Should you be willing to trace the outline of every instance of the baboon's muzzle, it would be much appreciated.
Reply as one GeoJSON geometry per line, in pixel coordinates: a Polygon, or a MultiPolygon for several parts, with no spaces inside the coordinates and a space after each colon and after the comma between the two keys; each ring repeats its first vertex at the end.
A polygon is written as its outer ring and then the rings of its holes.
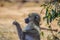
{"type": "Polygon", "coordinates": [[[27,24],[30,22],[29,18],[26,18],[25,21],[26,25],[27,24]]]}

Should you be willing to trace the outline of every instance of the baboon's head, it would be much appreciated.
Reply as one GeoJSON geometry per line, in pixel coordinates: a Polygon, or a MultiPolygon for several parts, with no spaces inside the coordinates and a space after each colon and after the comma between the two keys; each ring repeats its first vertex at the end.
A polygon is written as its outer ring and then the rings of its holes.
{"type": "Polygon", "coordinates": [[[29,17],[25,19],[25,23],[29,24],[27,23],[32,22],[36,24],[37,25],[39,25],[40,20],[40,16],[36,13],[32,13],[27,16],[29,17]]]}

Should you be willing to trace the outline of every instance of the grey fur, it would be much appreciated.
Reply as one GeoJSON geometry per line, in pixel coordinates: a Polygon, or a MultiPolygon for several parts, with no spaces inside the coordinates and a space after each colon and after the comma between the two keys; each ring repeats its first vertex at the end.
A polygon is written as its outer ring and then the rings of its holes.
{"type": "Polygon", "coordinates": [[[19,36],[21,39],[22,40],[40,40],[40,26],[39,28],[40,16],[36,13],[31,13],[33,14],[29,14],[28,17],[30,20],[31,21],[27,24],[26,28],[24,28],[23,32],[18,22],[14,21],[13,24],[16,25],[17,29],[18,30],[19,28],[17,27],[20,27],[20,31],[18,31],[18,32],[19,36]],[[35,18],[36,17],[38,18],[35,18]],[[20,34],[19,35],[19,33],[20,33],[20,34]],[[22,33],[22,34],[21,35],[21,33],[22,33]]]}

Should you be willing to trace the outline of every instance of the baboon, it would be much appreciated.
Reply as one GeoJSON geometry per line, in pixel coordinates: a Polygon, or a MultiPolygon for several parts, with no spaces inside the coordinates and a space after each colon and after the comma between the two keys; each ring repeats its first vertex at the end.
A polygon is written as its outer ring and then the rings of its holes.
{"type": "Polygon", "coordinates": [[[32,13],[27,16],[29,17],[25,19],[25,23],[27,24],[26,28],[24,28],[23,32],[22,30],[19,23],[16,21],[13,22],[14,25],[16,25],[20,39],[23,40],[40,40],[40,26],[39,28],[40,16],[36,13],[32,13]],[[20,28],[20,29],[19,30],[19,28],[20,28]]]}

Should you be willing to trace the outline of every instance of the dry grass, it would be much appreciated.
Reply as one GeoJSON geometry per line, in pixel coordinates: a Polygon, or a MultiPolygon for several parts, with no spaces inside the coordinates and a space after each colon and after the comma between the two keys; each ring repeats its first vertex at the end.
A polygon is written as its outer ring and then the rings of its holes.
{"type": "MultiPolygon", "coordinates": [[[[22,5],[23,6],[18,9],[18,5],[13,5],[9,3],[5,3],[4,5],[6,5],[4,7],[0,7],[0,40],[19,40],[17,33],[16,27],[13,25],[12,24],[13,21],[16,20],[21,24],[23,30],[23,28],[27,25],[24,23],[24,19],[29,15],[27,14],[34,12],[38,13],[41,17],[41,27],[43,27],[48,28],[46,24],[46,21],[43,21],[43,17],[45,16],[45,11],[44,9],[41,13],[41,11],[43,7],[40,7],[40,5],[35,3],[26,3],[22,5]]],[[[48,40],[45,38],[49,35],[51,35],[51,32],[46,30],[42,30],[44,33],[44,38],[43,36],[42,40],[46,40],[44,39],[48,40]]],[[[57,22],[58,21],[54,20],[51,25],[52,25],[52,28],[55,29],[60,29],[57,25],[56,21],[57,22]]],[[[54,33],[55,33],[55,32],[54,31],[54,33]]]]}

